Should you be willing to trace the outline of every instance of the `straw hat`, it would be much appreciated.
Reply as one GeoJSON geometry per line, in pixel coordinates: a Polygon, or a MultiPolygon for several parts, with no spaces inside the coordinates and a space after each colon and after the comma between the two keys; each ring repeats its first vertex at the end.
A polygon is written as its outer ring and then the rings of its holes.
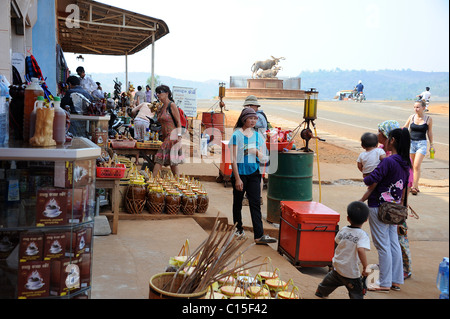
{"type": "Polygon", "coordinates": [[[243,106],[245,106],[254,105],[259,107],[260,105],[258,101],[256,96],[252,95],[249,95],[245,100],[243,106]]]}

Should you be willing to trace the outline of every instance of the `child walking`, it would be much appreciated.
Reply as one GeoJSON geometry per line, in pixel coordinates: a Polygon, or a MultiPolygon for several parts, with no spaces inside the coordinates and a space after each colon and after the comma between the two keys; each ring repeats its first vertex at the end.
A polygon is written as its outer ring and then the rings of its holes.
{"type": "Polygon", "coordinates": [[[363,177],[367,176],[377,167],[381,160],[386,157],[386,153],[382,148],[378,148],[378,138],[376,134],[367,132],[361,136],[361,146],[366,150],[360,154],[357,160],[357,166],[359,170],[363,173],[363,177]]]}
{"type": "Polygon", "coordinates": [[[369,214],[369,209],[367,205],[359,201],[354,201],[349,204],[347,208],[347,219],[351,225],[342,228],[338,233],[335,240],[337,245],[333,259],[333,270],[330,271],[319,285],[316,291],[315,295],[322,298],[327,296],[340,286],[345,286],[348,291],[350,299],[363,299],[364,295],[362,277],[369,275],[366,271],[367,264],[366,250],[370,250],[370,240],[366,232],[360,228],[367,221],[369,214]],[[361,263],[363,268],[362,273],[359,268],[359,263],[361,263]]]}
{"type": "Polygon", "coordinates": [[[276,239],[264,234],[261,211],[260,202],[261,191],[260,186],[261,179],[260,162],[267,162],[267,157],[264,151],[265,147],[264,139],[254,128],[258,119],[256,112],[251,108],[244,108],[235,126],[235,130],[229,142],[232,171],[231,181],[233,186],[233,223],[237,225],[237,235],[242,236],[244,235],[242,220],[242,201],[245,193],[247,194],[254,233],[254,239],[256,244],[267,244],[276,242],[276,239]]]}

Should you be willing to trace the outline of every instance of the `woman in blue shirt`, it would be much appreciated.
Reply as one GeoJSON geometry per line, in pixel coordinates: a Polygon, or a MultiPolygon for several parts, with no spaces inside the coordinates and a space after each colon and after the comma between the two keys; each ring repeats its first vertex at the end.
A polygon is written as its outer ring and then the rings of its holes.
{"type": "Polygon", "coordinates": [[[242,202],[245,192],[248,198],[254,234],[255,244],[264,244],[273,243],[277,240],[264,234],[260,204],[260,198],[261,194],[260,185],[261,179],[260,162],[266,162],[265,146],[264,139],[254,128],[258,119],[256,112],[250,108],[244,108],[235,126],[235,130],[229,142],[232,167],[232,175],[231,180],[233,187],[233,223],[237,225],[237,235],[242,236],[244,235],[242,220],[242,202]]]}

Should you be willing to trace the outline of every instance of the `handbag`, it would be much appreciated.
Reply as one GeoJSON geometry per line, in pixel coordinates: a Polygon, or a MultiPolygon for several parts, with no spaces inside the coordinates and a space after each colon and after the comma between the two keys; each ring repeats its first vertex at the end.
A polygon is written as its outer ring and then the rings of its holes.
{"type": "Polygon", "coordinates": [[[398,225],[403,223],[406,219],[408,215],[408,207],[403,205],[390,202],[383,202],[378,209],[378,217],[381,222],[388,224],[393,224],[398,225]]]}
{"type": "Polygon", "coordinates": [[[408,215],[407,194],[408,194],[407,187],[404,189],[404,193],[403,200],[404,198],[403,204],[399,204],[392,202],[385,202],[381,203],[378,209],[378,217],[381,222],[388,224],[399,225],[403,223],[407,219],[408,215]]]}

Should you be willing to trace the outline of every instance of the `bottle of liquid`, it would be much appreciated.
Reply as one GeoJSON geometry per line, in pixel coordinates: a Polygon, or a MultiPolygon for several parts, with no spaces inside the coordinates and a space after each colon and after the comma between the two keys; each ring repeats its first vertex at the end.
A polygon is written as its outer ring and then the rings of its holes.
{"type": "Polygon", "coordinates": [[[6,78],[1,74],[0,83],[0,145],[9,143],[9,91],[8,86],[6,83],[6,78]]]}
{"type": "Polygon", "coordinates": [[[435,151],[434,147],[431,147],[430,150],[430,159],[434,159],[435,157],[435,151]]]}
{"type": "Polygon", "coordinates": [[[441,293],[439,297],[439,299],[449,299],[449,259],[448,257],[444,257],[442,262],[439,265],[439,269],[437,279],[437,286],[441,293]]]}
{"type": "Polygon", "coordinates": [[[45,100],[43,96],[38,96],[34,104],[33,110],[30,114],[29,119],[30,119],[29,128],[29,139],[30,139],[34,136],[35,132],[36,114],[36,109],[40,107],[43,107],[44,105],[45,100]]]}
{"type": "Polygon", "coordinates": [[[28,142],[30,137],[30,115],[34,109],[34,105],[36,100],[38,96],[44,96],[44,92],[39,83],[39,79],[35,78],[31,78],[32,82],[27,86],[25,90],[24,103],[24,111],[23,134],[24,142],[28,142]]]}
{"type": "Polygon", "coordinates": [[[147,141],[149,141],[150,136],[150,132],[149,128],[146,128],[146,131],[144,135],[144,142],[147,141]]]}
{"type": "Polygon", "coordinates": [[[59,97],[55,97],[51,104],[54,108],[53,134],[53,138],[58,145],[64,144],[66,139],[66,113],[60,106],[61,100],[59,97]]]}

